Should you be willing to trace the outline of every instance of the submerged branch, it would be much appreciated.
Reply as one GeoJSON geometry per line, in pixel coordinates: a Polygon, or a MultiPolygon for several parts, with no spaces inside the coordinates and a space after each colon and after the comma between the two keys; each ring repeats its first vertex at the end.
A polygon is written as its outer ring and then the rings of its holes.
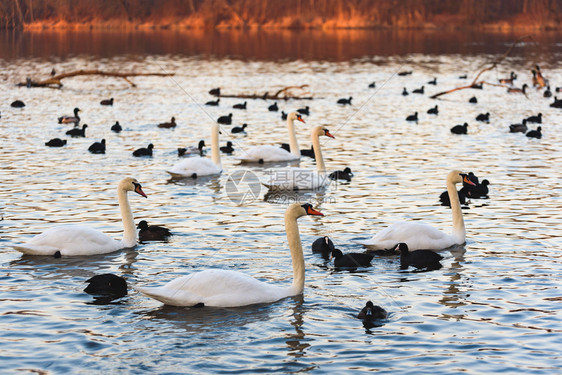
{"type": "Polygon", "coordinates": [[[504,54],[497,59],[488,63],[484,64],[484,66],[477,74],[470,85],[455,88],[432,95],[430,98],[433,99],[446,94],[464,89],[470,88],[474,88],[481,85],[485,83],[490,85],[490,83],[483,81],[478,81],[478,80],[482,74],[495,68],[509,55],[515,46],[523,40],[527,38],[531,38],[533,35],[527,35],[520,38],[514,42],[512,44],[504,54]]]}
{"type": "Polygon", "coordinates": [[[129,73],[109,72],[97,70],[80,70],[67,73],[56,75],[47,79],[39,81],[35,81],[28,77],[25,83],[19,83],[18,86],[37,87],[54,87],[61,88],[63,85],[61,81],[63,79],[77,76],[96,75],[122,78],[132,86],[137,87],[134,83],[128,79],[128,77],[141,76],[172,76],[174,73],[135,73],[131,72],[129,73]]]}
{"type": "Polygon", "coordinates": [[[308,100],[312,100],[314,97],[305,95],[310,95],[310,91],[304,90],[309,87],[308,83],[300,86],[290,86],[283,88],[279,90],[273,94],[266,92],[262,94],[220,94],[220,97],[233,98],[252,99],[275,100],[288,100],[293,99],[308,100]],[[299,93],[298,91],[302,91],[299,93]]]}

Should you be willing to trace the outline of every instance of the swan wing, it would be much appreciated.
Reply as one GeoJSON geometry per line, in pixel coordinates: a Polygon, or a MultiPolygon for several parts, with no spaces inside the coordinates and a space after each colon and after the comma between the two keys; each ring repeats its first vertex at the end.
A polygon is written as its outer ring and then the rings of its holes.
{"type": "Polygon", "coordinates": [[[52,255],[59,250],[62,256],[71,256],[103,254],[123,249],[124,245],[120,242],[113,239],[102,232],[85,226],[75,225],[62,225],[50,229],[34,237],[24,244],[14,246],[15,249],[25,254],[36,255],[52,255]]]}
{"type": "Polygon", "coordinates": [[[167,172],[173,176],[184,177],[190,177],[195,174],[198,176],[206,176],[218,174],[222,173],[222,169],[214,163],[213,163],[211,159],[200,157],[195,157],[191,158],[183,159],[178,162],[170,169],[167,172]]]}
{"type": "Polygon", "coordinates": [[[421,249],[441,249],[449,247],[455,244],[455,240],[453,236],[449,235],[434,227],[423,223],[411,222],[397,222],[384,229],[368,240],[358,242],[372,249],[389,249],[401,242],[406,243],[411,251],[421,249]]]}
{"type": "Polygon", "coordinates": [[[180,306],[193,306],[202,302],[205,306],[224,307],[230,307],[243,306],[260,303],[270,303],[290,295],[288,289],[265,283],[239,272],[228,270],[211,269],[178,278],[171,281],[163,287],[147,288],[136,288],[143,294],[169,305],[180,306]]]}
{"type": "Polygon", "coordinates": [[[300,168],[280,168],[278,169],[271,169],[266,171],[267,180],[261,183],[271,190],[316,190],[329,184],[330,180],[326,174],[316,172],[308,169],[300,168]]]}
{"type": "Polygon", "coordinates": [[[258,162],[261,160],[264,162],[289,161],[301,159],[286,150],[276,146],[266,145],[261,146],[255,146],[243,151],[241,156],[235,158],[244,162],[258,162]]]}

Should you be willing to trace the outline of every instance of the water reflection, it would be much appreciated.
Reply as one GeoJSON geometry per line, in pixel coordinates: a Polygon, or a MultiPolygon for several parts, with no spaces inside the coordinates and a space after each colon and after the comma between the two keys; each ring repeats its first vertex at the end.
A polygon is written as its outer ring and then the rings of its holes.
{"type": "Polygon", "coordinates": [[[220,175],[213,175],[211,176],[202,176],[194,178],[187,176],[186,177],[176,176],[172,177],[167,180],[167,184],[173,184],[175,185],[186,186],[205,185],[215,192],[220,191],[220,175]]]}
{"type": "Polygon", "coordinates": [[[328,187],[324,187],[319,190],[285,191],[268,190],[263,199],[264,201],[269,203],[287,205],[295,202],[310,203],[316,208],[320,209],[322,205],[327,200],[333,199],[326,195],[328,187]]]}
{"type": "MultiPolygon", "coordinates": [[[[515,32],[489,33],[471,31],[413,30],[367,30],[363,29],[327,30],[279,30],[275,31],[237,30],[202,30],[195,29],[182,31],[162,30],[123,32],[119,31],[71,31],[67,30],[15,31],[0,31],[0,58],[13,59],[35,57],[55,59],[84,54],[102,58],[125,54],[141,56],[156,55],[207,56],[218,59],[225,58],[265,61],[317,60],[346,61],[373,56],[404,56],[419,53],[430,55],[462,54],[503,53],[509,45],[525,34],[515,32]]],[[[538,50],[545,55],[542,61],[548,65],[557,63],[542,46],[560,40],[560,35],[555,32],[544,32],[532,36],[533,54],[538,50]]],[[[511,56],[525,56],[530,49],[515,48],[511,56]]],[[[372,60],[376,64],[381,64],[381,60],[372,60]]]]}
{"type": "Polygon", "coordinates": [[[86,256],[66,257],[57,258],[50,256],[37,256],[22,254],[19,259],[11,260],[10,266],[29,271],[40,269],[56,270],[57,271],[38,276],[40,280],[43,277],[50,279],[56,276],[58,278],[65,278],[69,277],[86,279],[94,275],[92,271],[97,268],[102,269],[107,264],[118,264],[121,271],[126,274],[132,274],[134,269],[133,264],[137,261],[138,251],[130,248],[106,254],[86,256]]]}
{"type": "Polygon", "coordinates": [[[286,333],[286,343],[288,347],[288,355],[297,358],[301,357],[305,355],[305,350],[311,346],[306,340],[306,336],[302,328],[304,321],[304,316],[305,310],[303,306],[304,300],[304,296],[302,295],[291,297],[295,304],[291,309],[292,311],[290,324],[295,328],[295,333],[286,333]]]}
{"type": "Polygon", "coordinates": [[[186,332],[193,333],[211,331],[227,327],[231,329],[235,327],[241,327],[261,322],[265,322],[271,319],[271,314],[275,312],[278,307],[278,303],[264,305],[254,305],[232,308],[200,307],[178,307],[162,305],[156,309],[139,313],[152,320],[161,322],[165,324],[170,323],[186,332]]]}

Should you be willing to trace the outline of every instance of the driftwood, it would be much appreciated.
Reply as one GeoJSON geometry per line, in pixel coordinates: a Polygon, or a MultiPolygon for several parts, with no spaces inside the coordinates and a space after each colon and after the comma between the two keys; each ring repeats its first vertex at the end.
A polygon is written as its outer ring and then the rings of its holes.
{"type": "Polygon", "coordinates": [[[288,100],[292,99],[307,100],[311,100],[314,98],[311,96],[306,96],[311,94],[305,89],[309,87],[308,83],[300,86],[289,86],[279,90],[271,95],[268,91],[262,94],[225,94],[227,95],[221,93],[218,97],[227,98],[255,99],[272,100],[288,100]],[[296,90],[297,92],[293,91],[296,90]]]}
{"type": "Polygon", "coordinates": [[[515,46],[523,40],[527,38],[531,38],[531,35],[527,35],[522,37],[515,41],[503,55],[497,59],[484,65],[489,65],[483,67],[478,73],[471,83],[468,85],[455,88],[432,95],[430,98],[434,99],[440,96],[451,93],[457,91],[470,88],[480,88],[484,84],[490,85],[508,87],[504,85],[493,84],[479,79],[482,74],[495,68],[509,55],[515,46]]]}
{"type": "Polygon", "coordinates": [[[57,75],[41,81],[35,81],[28,77],[25,83],[19,83],[18,86],[37,87],[54,87],[61,88],[63,85],[61,81],[63,79],[77,76],[96,75],[121,78],[128,82],[131,86],[136,87],[134,83],[128,79],[128,77],[139,76],[172,76],[174,73],[134,73],[132,72],[128,73],[108,72],[97,70],[79,70],[57,75]]]}

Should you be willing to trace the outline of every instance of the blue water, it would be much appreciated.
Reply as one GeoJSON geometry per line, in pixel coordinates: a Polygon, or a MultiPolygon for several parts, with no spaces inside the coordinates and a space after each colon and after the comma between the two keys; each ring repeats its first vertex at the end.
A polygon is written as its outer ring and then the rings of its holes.
{"type": "MultiPolygon", "coordinates": [[[[102,53],[105,37],[91,47],[75,41],[57,46],[55,37],[42,39],[39,48],[27,34],[14,39],[3,34],[0,56],[0,166],[0,369],[2,373],[344,373],[507,373],[552,374],[562,372],[560,349],[562,341],[560,276],[562,271],[560,176],[562,110],[548,107],[554,100],[543,98],[542,90],[530,89],[527,97],[487,84],[483,90],[465,89],[431,100],[429,94],[467,84],[482,65],[504,54],[511,38],[442,37],[437,53],[429,37],[414,49],[410,38],[398,39],[396,51],[367,46],[370,40],[345,36],[343,55],[331,55],[337,44],[300,57],[261,56],[241,43],[208,50],[150,41],[155,51],[143,50],[142,38],[115,36],[121,48],[102,53]],[[260,178],[266,176],[263,166],[240,166],[232,156],[222,154],[223,175],[198,181],[170,179],[165,171],[178,160],[176,148],[195,144],[203,138],[210,144],[210,124],[219,116],[233,112],[235,125],[249,123],[247,135],[230,135],[228,126],[222,128],[221,145],[231,139],[237,151],[251,145],[287,143],[286,129],[279,113],[266,110],[272,101],[248,100],[247,111],[231,109],[240,99],[222,98],[219,107],[204,106],[212,87],[221,87],[225,94],[273,92],[283,87],[307,84],[314,100],[279,101],[285,113],[309,104],[312,113],[297,130],[301,148],[309,147],[309,125],[325,125],[337,138],[322,143],[328,171],[350,166],[356,175],[350,183],[332,183],[326,190],[270,197],[264,189],[238,205],[226,189],[229,175],[246,169],[260,178]],[[397,220],[422,220],[448,232],[452,226],[450,210],[438,204],[447,173],[453,169],[467,170],[491,181],[489,199],[471,200],[463,211],[467,233],[467,244],[443,252],[442,269],[424,272],[400,268],[398,257],[375,258],[370,267],[342,271],[309,250],[318,236],[329,235],[343,252],[365,251],[353,241],[366,238],[397,220]],[[237,308],[171,308],[138,293],[133,286],[159,286],[178,276],[209,268],[238,270],[270,283],[289,285],[292,273],[283,220],[286,204],[297,199],[315,204],[326,216],[301,218],[298,223],[305,252],[306,278],[304,294],[270,304],[237,308]],[[122,231],[114,186],[125,176],[137,177],[149,199],[129,195],[135,220],[168,226],[174,234],[168,242],[140,243],[137,248],[95,257],[62,258],[23,256],[11,246],[60,223],[84,223],[119,239],[122,231]],[[106,77],[65,78],[62,90],[16,87],[28,77],[46,78],[53,67],[60,73],[78,69],[174,73],[173,77],[133,77],[136,87],[121,79],[106,77]],[[109,304],[98,304],[83,290],[89,277],[107,272],[123,276],[130,286],[128,295],[109,304]],[[508,125],[542,112],[543,139],[537,140],[508,132],[508,125]],[[89,124],[85,138],[68,138],[64,134],[72,125],[59,125],[56,119],[77,106],[81,108],[82,123],[89,124]],[[389,317],[370,328],[354,317],[369,299],[388,310],[389,317]],[[104,137],[108,143],[106,155],[90,155],[87,146],[104,137]],[[154,143],[153,158],[133,158],[132,150],[154,143]],[[468,121],[469,135],[455,137],[448,128],[468,121]],[[62,149],[44,147],[43,143],[56,136],[69,141],[62,149]],[[173,117],[179,122],[176,129],[159,129],[156,125],[173,117]],[[410,91],[425,84],[426,94],[401,96],[403,86],[410,91]],[[478,113],[491,112],[489,124],[474,121],[478,113]],[[337,106],[337,99],[352,95],[353,106],[337,106]],[[126,129],[118,135],[108,130],[116,120],[126,129]],[[420,122],[406,123],[405,117],[418,110],[420,122]],[[16,98],[27,103],[23,110],[8,106],[16,98]],[[101,107],[99,100],[114,97],[113,107],[101,107]],[[439,116],[425,113],[438,103],[439,116]],[[413,70],[410,76],[396,76],[401,70],[413,70]],[[476,105],[467,103],[472,95],[479,97],[476,105]],[[437,76],[436,88],[425,83],[437,76]]],[[[513,70],[519,75],[516,85],[531,84],[530,70],[538,63],[553,87],[562,86],[561,45],[550,37],[525,42],[484,78],[493,84],[513,70]]],[[[304,157],[299,166],[315,169],[314,161],[304,157]]]]}

